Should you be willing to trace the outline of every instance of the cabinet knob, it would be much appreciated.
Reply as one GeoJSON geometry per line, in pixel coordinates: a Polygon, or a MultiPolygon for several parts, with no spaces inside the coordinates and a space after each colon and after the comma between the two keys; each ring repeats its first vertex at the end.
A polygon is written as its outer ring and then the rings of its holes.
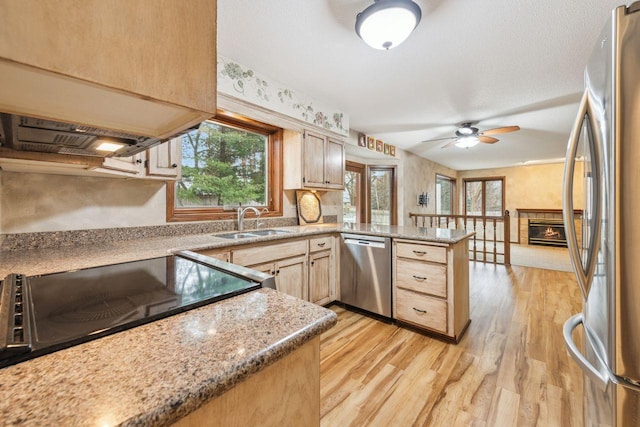
{"type": "Polygon", "coordinates": [[[175,163],[174,163],[170,166],[173,168],[177,168],[179,166],[175,163]]]}
{"type": "Polygon", "coordinates": [[[311,266],[313,266],[315,262],[316,261],[311,261],[311,266]]]}
{"type": "Polygon", "coordinates": [[[423,251],[419,251],[413,250],[414,253],[419,256],[423,256],[426,255],[427,252],[423,251]]]}
{"type": "Polygon", "coordinates": [[[413,310],[417,312],[422,314],[426,314],[427,312],[428,311],[424,310],[413,307],[413,310]]]}
{"type": "Polygon", "coordinates": [[[141,164],[142,162],[142,160],[141,159],[137,159],[136,162],[136,163],[141,164]]]}
{"type": "Polygon", "coordinates": [[[423,281],[427,279],[426,277],[419,276],[413,275],[413,279],[414,278],[417,280],[423,281]]]}

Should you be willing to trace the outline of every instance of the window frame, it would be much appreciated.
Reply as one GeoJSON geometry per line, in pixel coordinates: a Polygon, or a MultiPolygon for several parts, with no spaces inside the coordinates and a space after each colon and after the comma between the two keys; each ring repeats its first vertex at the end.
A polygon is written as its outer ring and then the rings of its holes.
{"type": "MultiPolygon", "coordinates": [[[[451,183],[452,188],[451,195],[451,212],[449,215],[456,215],[458,210],[457,195],[457,179],[440,173],[436,173],[435,176],[436,191],[435,193],[436,197],[435,206],[435,213],[438,215],[447,215],[439,213],[439,199],[437,196],[437,189],[438,179],[442,179],[447,180],[451,183]]],[[[466,190],[466,183],[465,185],[465,192],[466,190]]],[[[465,195],[465,201],[466,199],[466,193],[465,195]]],[[[466,202],[465,207],[466,209],[466,202]]]]}
{"type": "Polygon", "coordinates": [[[463,181],[464,185],[463,187],[464,195],[463,193],[464,216],[477,216],[475,215],[467,215],[467,183],[474,182],[482,182],[482,213],[484,214],[479,216],[484,217],[488,217],[495,218],[502,217],[506,208],[505,207],[506,181],[504,176],[492,176],[494,177],[471,178],[464,178],[463,181]],[[486,181],[501,181],[502,190],[501,199],[502,210],[501,215],[495,216],[490,216],[486,215],[486,181]]]}
{"type": "MultiPolygon", "coordinates": [[[[261,217],[282,217],[283,211],[283,129],[278,127],[254,120],[238,114],[218,109],[216,115],[209,120],[219,124],[267,136],[267,163],[268,167],[267,176],[268,187],[267,192],[267,204],[254,207],[260,209],[266,208],[270,211],[261,217]]],[[[220,207],[199,207],[179,208],[175,206],[175,195],[176,181],[168,181],[166,187],[166,222],[197,221],[235,219],[237,215],[236,208],[230,211],[220,207]]]]}

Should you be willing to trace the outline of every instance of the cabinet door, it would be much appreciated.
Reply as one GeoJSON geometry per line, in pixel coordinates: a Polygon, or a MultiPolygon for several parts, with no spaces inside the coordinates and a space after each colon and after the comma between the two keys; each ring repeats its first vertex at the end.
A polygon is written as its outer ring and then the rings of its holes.
{"type": "Polygon", "coordinates": [[[307,283],[307,276],[306,255],[279,261],[275,265],[276,287],[277,290],[299,298],[307,300],[308,298],[307,283]]]}
{"type": "Polygon", "coordinates": [[[304,181],[303,185],[306,187],[326,187],[324,175],[325,163],[325,137],[308,131],[306,131],[304,139],[304,166],[303,177],[304,181]]]}
{"type": "Polygon", "coordinates": [[[181,138],[174,138],[170,140],[152,148],[147,151],[147,175],[152,176],[176,179],[180,179],[181,175],[181,138]]]}
{"type": "Polygon", "coordinates": [[[327,188],[338,189],[344,189],[344,177],[345,165],[344,146],[342,142],[329,138],[326,145],[325,168],[325,179],[327,188]]]}
{"type": "Polygon", "coordinates": [[[111,170],[125,173],[137,176],[144,176],[144,154],[137,154],[129,157],[111,157],[105,158],[100,169],[111,170]]]}
{"type": "MultiPolygon", "coordinates": [[[[263,263],[265,264],[252,265],[247,267],[260,272],[271,275],[276,275],[276,267],[274,263],[263,263]]],[[[277,276],[276,278],[276,287],[279,291],[280,289],[277,285],[277,276]]]]}
{"type": "Polygon", "coordinates": [[[331,251],[330,250],[313,253],[309,257],[309,300],[314,303],[321,305],[328,304],[331,300],[332,271],[331,264],[331,251]]]}

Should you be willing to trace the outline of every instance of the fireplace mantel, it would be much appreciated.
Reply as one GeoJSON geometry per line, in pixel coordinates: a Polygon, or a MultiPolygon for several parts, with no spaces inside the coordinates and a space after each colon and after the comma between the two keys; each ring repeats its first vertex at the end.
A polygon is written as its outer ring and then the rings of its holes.
{"type": "MultiPolygon", "coordinates": [[[[536,209],[522,208],[516,208],[517,217],[521,214],[543,214],[547,213],[556,214],[562,214],[563,210],[561,209],[544,209],[540,208],[536,209]]],[[[583,210],[579,209],[574,209],[574,215],[582,215],[583,210]]]]}

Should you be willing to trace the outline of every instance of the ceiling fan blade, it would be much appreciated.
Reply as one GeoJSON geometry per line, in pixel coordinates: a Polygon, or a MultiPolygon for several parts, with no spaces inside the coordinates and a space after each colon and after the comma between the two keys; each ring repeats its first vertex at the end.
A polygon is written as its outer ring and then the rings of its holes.
{"type": "Polygon", "coordinates": [[[421,141],[421,143],[431,142],[438,141],[453,139],[457,139],[457,136],[452,136],[454,137],[446,137],[442,138],[432,139],[421,141]]]}
{"type": "Polygon", "coordinates": [[[491,144],[495,143],[499,141],[499,139],[491,137],[485,136],[479,136],[478,138],[480,142],[491,144]]]}
{"type": "Polygon", "coordinates": [[[442,149],[450,147],[454,145],[458,142],[458,138],[455,138],[454,140],[446,144],[441,147],[442,149]]]}
{"type": "Polygon", "coordinates": [[[520,126],[505,126],[507,127],[503,127],[485,130],[480,132],[480,135],[491,135],[507,133],[516,131],[520,130],[520,126]]]}

